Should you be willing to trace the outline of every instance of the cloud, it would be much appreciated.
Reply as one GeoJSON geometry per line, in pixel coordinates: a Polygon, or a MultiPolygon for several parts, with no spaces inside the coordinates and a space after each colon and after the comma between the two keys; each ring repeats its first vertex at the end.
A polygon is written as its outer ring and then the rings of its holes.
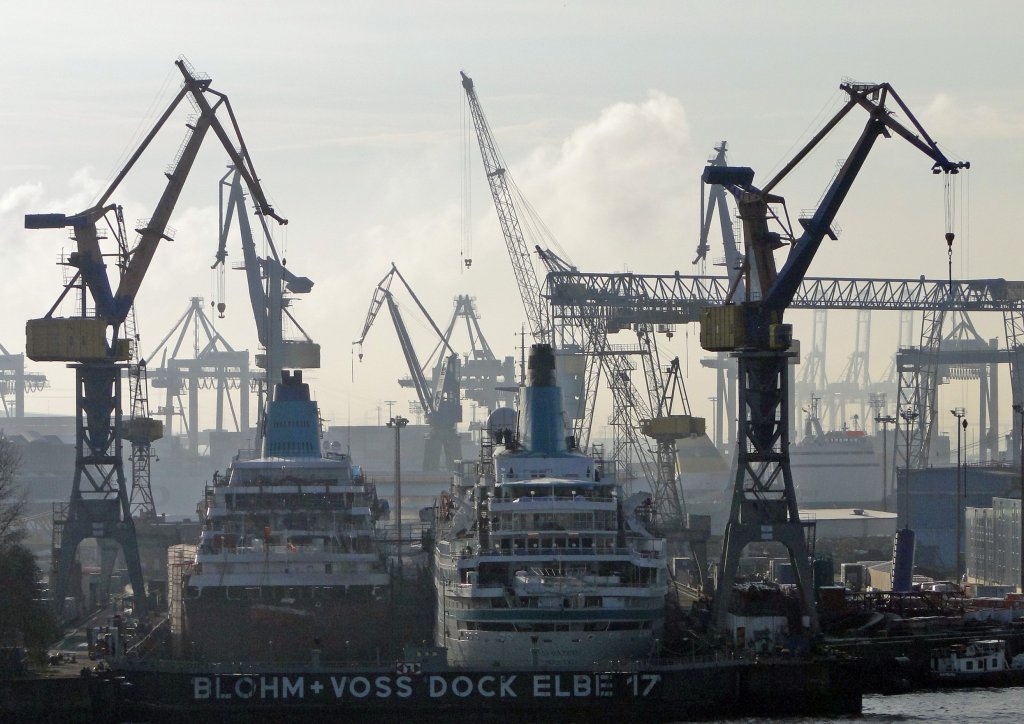
{"type": "Polygon", "coordinates": [[[614,270],[627,260],[640,267],[664,269],[668,263],[665,256],[683,236],[684,208],[696,206],[684,198],[687,188],[693,189],[697,179],[691,169],[700,166],[693,151],[686,112],[679,100],[655,90],[641,103],[618,103],[603,110],[597,120],[575,129],[558,147],[537,149],[515,172],[525,193],[575,263],[585,270],[614,270]]]}
{"type": "Polygon", "coordinates": [[[986,104],[966,106],[953,95],[946,93],[937,93],[921,114],[922,124],[928,129],[933,138],[949,137],[954,138],[1000,140],[1019,140],[1024,138],[1024,116],[986,104]]]}

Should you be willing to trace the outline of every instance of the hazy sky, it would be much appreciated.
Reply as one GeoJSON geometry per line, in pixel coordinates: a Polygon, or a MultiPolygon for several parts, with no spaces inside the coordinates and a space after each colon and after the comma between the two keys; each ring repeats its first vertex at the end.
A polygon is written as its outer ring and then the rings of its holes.
{"type": "MultiPolygon", "coordinates": [[[[957,197],[957,276],[1024,278],[1016,247],[1017,174],[1024,165],[1024,85],[1019,78],[1021,7],[1007,2],[712,3],[680,2],[191,2],[6,3],[0,37],[4,66],[0,120],[0,233],[4,278],[0,340],[11,352],[24,349],[24,320],[44,315],[61,289],[57,255],[70,246],[64,233],[23,230],[23,214],[88,208],[179,87],[173,60],[182,54],[230,98],[267,193],[290,224],[277,238],[292,270],[317,282],[295,314],[323,348],[324,368],[310,375],[330,423],[375,423],[381,401],[410,399],[394,382],[406,373],[389,319],[381,318],[370,335],[361,365],[351,355],[375,285],[394,260],[441,325],[448,319],[456,293],[477,297],[485,334],[498,355],[514,354],[522,309],[473,137],[470,141],[472,247],[461,240],[465,106],[458,70],[472,75],[485,111],[515,179],[573,262],[586,271],[689,272],[697,240],[700,171],[714,144],[727,138],[733,163],[752,166],[764,182],[839,107],[841,78],[891,82],[949,156],[973,162],[957,197]]],[[[930,160],[898,139],[878,143],[839,216],[841,241],[824,243],[811,274],[944,278],[946,271],[942,180],[929,174],[930,160]]],[[[144,353],[156,344],[197,295],[213,300],[218,181],[227,158],[211,134],[171,222],[177,238],[161,246],[138,299],[144,353]]],[[[183,132],[183,116],[174,119],[112,199],[125,206],[128,223],[150,215],[183,132]]],[[[792,213],[814,205],[864,122],[856,110],[835,137],[780,187],[792,213]]],[[[218,326],[236,349],[257,347],[241,271],[228,272],[228,315],[218,326]]],[[[72,413],[72,380],[61,364],[31,364],[54,384],[27,399],[30,412],[72,413]]],[[[700,372],[696,329],[679,332],[666,349],[686,360],[693,407],[708,414],[711,378],[700,372]]],[[[830,366],[836,376],[850,350],[850,317],[834,314],[830,366]]],[[[877,314],[874,371],[879,376],[896,338],[892,320],[877,314]]],[[[429,331],[408,314],[423,353],[433,346],[429,331]]],[[[999,334],[1001,318],[975,320],[985,336],[999,334]]],[[[797,336],[810,337],[809,318],[793,314],[797,336]]],[[[241,261],[237,239],[229,261],[241,261]]],[[[969,411],[974,392],[962,389],[969,411]]]]}

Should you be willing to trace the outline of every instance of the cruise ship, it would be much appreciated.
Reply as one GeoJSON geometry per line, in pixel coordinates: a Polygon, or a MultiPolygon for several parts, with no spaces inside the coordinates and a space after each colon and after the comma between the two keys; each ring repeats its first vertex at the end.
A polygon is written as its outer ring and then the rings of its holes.
{"type": "Polygon", "coordinates": [[[480,462],[469,478],[455,479],[450,493],[441,497],[436,508],[435,570],[437,597],[436,643],[446,650],[448,664],[459,667],[571,669],[644,658],[656,653],[663,628],[667,579],[665,540],[650,534],[651,500],[645,493],[625,498],[614,480],[604,477],[602,461],[576,450],[573,440],[564,435],[560,390],[555,384],[554,356],[549,345],[533,345],[529,361],[529,385],[524,388],[519,420],[507,409],[492,414],[480,462]]]}
{"type": "Polygon", "coordinates": [[[386,553],[376,527],[377,500],[375,492],[346,454],[321,451],[320,414],[300,371],[284,372],[266,412],[261,454],[239,452],[224,476],[215,474],[199,508],[203,529],[192,568],[183,583],[186,654],[211,661],[372,661],[387,653],[391,580],[386,553]]]}

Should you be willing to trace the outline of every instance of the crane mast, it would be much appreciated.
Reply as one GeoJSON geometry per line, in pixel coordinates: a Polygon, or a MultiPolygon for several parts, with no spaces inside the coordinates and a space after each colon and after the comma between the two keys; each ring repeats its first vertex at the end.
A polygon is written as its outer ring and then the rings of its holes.
{"type": "MultiPolygon", "coordinates": [[[[834,236],[831,224],[875,142],[881,136],[899,135],[932,159],[934,173],[954,174],[970,164],[947,160],[890,85],[844,83],[840,85],[850,100],[763,189],[753,185],[754,172],[751,168],[708,165],[702,177],[706,183],[721,184],[735,198],[743,224],[746,250],[742,271],[745,292],[739,296],[734,285],[724,305],[701,310],[701,345],[706,350],[732,352],[738,359],[739,403],[736,467],[731,508],[726,530],[714,607],[714,623],[721,628],[725,626],[741,551],[751,542],[769,540],[780,542],[788,549],[796,576],[805,624],[810,634],[818,631],[810,558],[813,543],[813,525],[800,520],[789,460],[790,413],[788,368],[792,336],[791,327],[783,323],[783,314],[793,300],[824,236],[834,236]],[[857,105],[868,110],[869,118],[850,155],[833,179],[812,217],[801,221],[805,231],[797,238],[785,223],[785,200],[771,191],[857,105]],[[914,132],[897,121],[885,104],[890,97],[910,120],[914,132]],[[789,243],[792,249],[780,271],[776,269],[774,251],[789,243]],[[771,230],[774,223],[782,226],[781,232],[771,230]]],[[[947,243],[952,246],[953,232],[946,232],[947,243]]]]}

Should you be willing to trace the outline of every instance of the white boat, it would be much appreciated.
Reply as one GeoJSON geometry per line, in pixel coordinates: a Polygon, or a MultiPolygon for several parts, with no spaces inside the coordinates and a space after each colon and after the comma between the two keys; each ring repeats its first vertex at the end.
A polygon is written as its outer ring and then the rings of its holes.
{"type": "Polygon", "coordinates": [[[224,476],[215,475],[199,506],[203,529],[194,563],[183,584],[186,635],[191,654],[210,660],[308,661],[317,654],[325,660],[373,659],[388,642],[390,577],[376,525],[377,494],[346,454],[321,451],[319,413],[299,372],[285,373],[267,410],[262,455],[239,453],[224,476]]]}
{"type": "Polygon", "coordinates": [[[652,502],[646,493],[625,499],[615,481],[604,478],[602,461],[576,450],[563,433],[560,392],[554,381],[554,357],[549,345],[534,345],[530,357],[530,385],[526,388],[517,432],[499,410],[488,423],[494,446],[486,445],[476,472],[458,479],[436,507],[435,563],[437,598],[436,643],[445,649],[451,666],[511,669],[536,668],[588,668],[606,662],[633,660],[655,654],[662,635],[667,587],[666,542],[647,531],[652,502]]]}
{"type": "Polygon", "coordinates": [[[1024,653],[1019,653],[1010,661],[1007,657],[1006,641],[1002,639],[986,639],[943,647],[932,651],[930,659],[930,667],[933,681],[945,685],[961,686],[966,685],[1018,685],[1024,682],[1024,653]]]}

